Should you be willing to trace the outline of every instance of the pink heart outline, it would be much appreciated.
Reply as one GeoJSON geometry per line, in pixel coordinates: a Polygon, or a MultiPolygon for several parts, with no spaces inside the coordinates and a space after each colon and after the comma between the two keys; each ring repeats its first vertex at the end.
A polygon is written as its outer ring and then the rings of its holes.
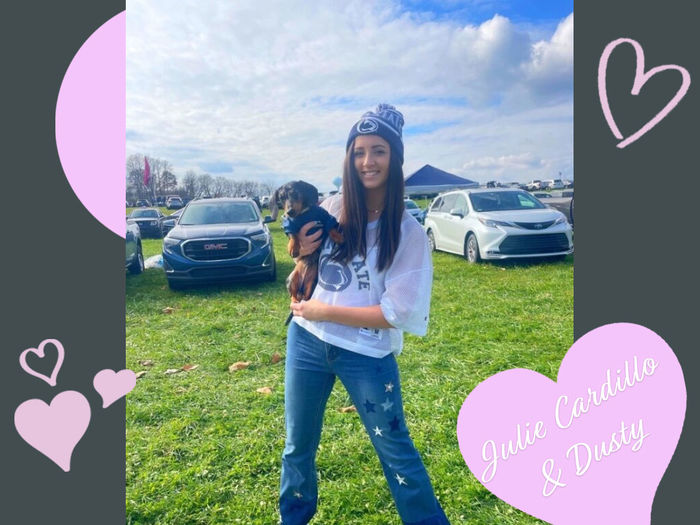
{"type": "Polygon", "coordinates": [[[609,43],[605,48],[600,58],[598,70],[598,92],[604,116],[609,127],[617,139],[624,139],[616,124],[612,115],[607,96],[606,77],[607,64],[612,51],[619,45],[623,43],[630,43],[636,51],[636,66],[635,75],[631,95],[638,95],[645,83],[657,73],[668,70],[676,70],[680,72],[682,77],[682,83],[675,95],[657,114],[637,131],[617,144],[617,148],[623,148],[637,140],[660,122],[677,105],[687,92],[691,82],[689,72],[684,67],[672,64],[658,66],[644,73],[645,60],[642,46],[635,40],[628,38],[620,38],[609,43]]]}
{"type": "Polygon", "coordinates": [[[94,376],[93,383],[94,388],[101,395],[103,402],[103,408],[106,408],[116,401],[130,392],[135,387],[136,381],[136,375],[132,370],[126,369],[116,372],[110,369],[105,369],[100,371],[94,376]]]}
{"type": "Polygon", "coordinates": [[[27,373],[43,380],[51,386],[56,386],[56,379],[62,365],[64,358],[64,349],[61,343],[55,339],[46,339],[41,342],[37,348],[29,348],[25,350],[20,354],[19,361],[22,369],[27,373]],[[53,344],[56,348],[58,352],[57,360],[50,377],[49,377],[36,371],[29,367],[26,361],[26,355],[31,352],[37,355],[41,358],[45,358],[44,348],[46,344],[53,344]]]}
{"type": "Polygon", "coordinates": [[[49,404],[40,399],[32,399],[25,401],[18,406],[14,414],[14,424],[19,435],[29,445],[53,461],[65,472],[70,471],[70,465],[72,454],[77,444],[83,436],[88,428],[91,416],[90,404],[83,395],[75,391],[65,391],[56,395],[49,404]]]}

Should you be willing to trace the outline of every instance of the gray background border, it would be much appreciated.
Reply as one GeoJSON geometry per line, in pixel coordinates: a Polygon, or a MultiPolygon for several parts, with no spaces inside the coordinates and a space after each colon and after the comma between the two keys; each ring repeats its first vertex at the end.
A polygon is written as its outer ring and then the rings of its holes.
{"type": "MultiPolygon", "coordinates": [[[[124,297],[123,240],[96,222],[77,200],[62,173],[54,142],[54,110],[61,79],[74,54],[93,31],[124,8],[124,1],[73,1],[42,4],[14,2],[4,7],[0,32],[4,67],[2,89],[5,165],[9,185],[3,195],[4,239],[2,266],[5,282],[2,298],[5,323],[2,357],[3,411],[3,523],[124,523],[124,399],[103,410],[91,379],[100,368],[124,368],[124,297]],[[67,474],[25,444],[16,433],[12,422],[16,406],[34,396],[48,401],[61,390],[80,390],[90,401],[93,416],[87,432],[75,450],[71,472],[67,474]],[[67,351],[58,386],[53,388],[21,372],[16,362],[20,351],[49,337],[61,340],[67,351]]],[[[605,2],[587,0],[575,6],[575,171],[577,178],[575,297],[575,337],[608,322],[635,322],[653,329],[671,345],[683,366],[688,392],[688,410],[682,439],[655,498],[652,523],[687,522],[697,492],[698,452],[698,388],[693,384],[699,370],[694,325],[697,315],[698,273],[696,269],[693,200],[699,191],[695,154],[697,147],[698,86],[694,83],[685,99],[657,128],[624,150],[618,150],[600,111],[596,83],[597,61],[606,43],[620,37],[634,38],[644,46],[648,67],[670,62],[684,65],[693,77],[699,70],[696,10],[687,3],[675,0],[644,7],[632,0],[605,2]]],[[[654,114],[677,84],[672,75],[652,84],[634,102],[625,96],[632,54],[622,52],[611,61],[610,90],[623,132],[633,130],[642,116],[654,114]]]]}

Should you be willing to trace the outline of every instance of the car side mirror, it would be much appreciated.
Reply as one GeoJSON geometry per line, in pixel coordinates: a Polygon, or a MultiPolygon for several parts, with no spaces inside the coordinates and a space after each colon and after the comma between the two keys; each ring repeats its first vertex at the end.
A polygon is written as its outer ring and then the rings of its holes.
{"type": "Polygon", "coordinates": [[[450,209],[450,215],[457,216],[461,218],[465,217],[464,216],[463,210],[454,208],[456,209],[450,209]]]}
{"type": "Polygon", "coordinates": [[[266,215],[264,218],[263,222],[264,224],[272,222],[274,222],[274,220],[270,215],[266,215]]]}

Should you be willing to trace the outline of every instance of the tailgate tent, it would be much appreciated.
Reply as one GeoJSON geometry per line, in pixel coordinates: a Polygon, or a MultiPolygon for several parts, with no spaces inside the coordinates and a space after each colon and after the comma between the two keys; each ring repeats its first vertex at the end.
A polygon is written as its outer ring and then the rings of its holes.
{"type": "Polygon", "coordinates": [[[445,191],[461,188],[474,188],[479,187],[479,183],[449,173],[427,164],[412,174],[405,178],[405,193],[408,195],[423,195],[436,194],[445,191]]]}

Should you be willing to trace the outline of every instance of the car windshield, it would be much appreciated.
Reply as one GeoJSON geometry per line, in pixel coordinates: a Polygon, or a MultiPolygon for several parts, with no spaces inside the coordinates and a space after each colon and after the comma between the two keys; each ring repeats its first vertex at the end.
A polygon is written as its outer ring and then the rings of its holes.
{"type": "Polygon", "coordinates": [[[158,214],[156,210],[134,210],[131,215],[132,218],[157,218],[158,214]]]}
{"type": "Polygon", "coordinates": [[[473,193],[469,195],[474,210],[478,212],[509,210],[538,209],[545,208],[545,206],[535,198],[526,192],[518,191],[504,191],[502,192],[487,192],[473,193]]]}
{"type": "Polygon", "coordinates": [[[251,204],[247,202],[222,202],[218,203],[204,203],[190,204],[183,213],[178,224],[181,225],[196,225],[257,222],[259,220],[256,212],[251,204]]]}
{"type": "Polygon", "coordinates": [[[417,209],[418,207],[415,202],[414,202],[410,200],[406,200],[405,199],[404,204],[407,209],[417,209]]]}

